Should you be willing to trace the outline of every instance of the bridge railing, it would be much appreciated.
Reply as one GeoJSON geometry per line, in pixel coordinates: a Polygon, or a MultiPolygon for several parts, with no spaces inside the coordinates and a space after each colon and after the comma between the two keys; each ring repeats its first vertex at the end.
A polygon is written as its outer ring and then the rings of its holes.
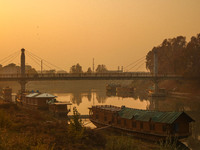
{"type": "MultiPolygon", "coordinates": [[[[28,73],[23,76],[20,74],[0,74],[0,78],[54,78],[71,77],[104,77],[155,77],[153,74],[152,74],[148,72],[126,72],[112,73],[106,72],[104,73],[40,73],[32,74],[28,73]]],[[[158,74],[156,77],[183,77],[181,75],[167,74],[158,74]]]]}

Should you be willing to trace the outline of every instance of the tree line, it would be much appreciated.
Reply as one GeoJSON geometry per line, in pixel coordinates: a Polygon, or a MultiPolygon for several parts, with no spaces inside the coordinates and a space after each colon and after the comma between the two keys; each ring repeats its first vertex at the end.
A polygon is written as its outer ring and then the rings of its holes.
{"type": "Polygon", "coordinates": [[[157,51],[158,61],[158,73],[163,74],[172,74],[185,75],[200,76],[200,33],[195,36],[192,36],[189,42],[186,41],[186,37],[182,36],[178,36],[174,38],[166,39],[158,46],[154,47],[153,48],[146,56],[146,67],[149,71],[153,73],[154,59],[154,52],[157,51]]]}
{"type": "MultiPolygon", "coordinates": [[[[72,66],[70,69],[70,73],[83,73],[82,67],[78,62],[77,64],[72,66]]],[[[99,65],[98,65],[95,71],[97,73],[103,73],[108,71],[107,67],[103,64],[99,65]]],[[[91,68],[92,67],[89,67],[86,72],[88,73],[92,73],[93,72],[91,68]]]]}
{"type": "MultiPolygon", "coordinates": [[[[17,64],[11,63],[5,66],[2,66],[0,63],[0,74],[20,74],[21,72],[21,67],[16,65],[17,64]]],[[[84,71],[83,72],[82,67],[78,62],[77,64],[72,66],[70,69],[70,73],[83,73],[84,71]]],[[[96,70],[94,70],[94,72],[99,73],[101,73],[108,72],[108,71],[107,67],[103,64],[97,66],[96,70]]],[[[26,65],[25,68],[26,73],[29,74],[36,74],[38,73],[42,71],[37,71],[29,65],[26,65]]],[[[46,73],[56,73],[56,71],[57,70],[51,69],[49,70],[44,70],[41,72],[46,73]]],[[[91,68],[90,66],[86,72],[87,73],[91,73],[93,72],[91,68]]],[[[58,73],[66,73],[66,71],[62,70],[58,71],[57,72],[58,73]]]]}

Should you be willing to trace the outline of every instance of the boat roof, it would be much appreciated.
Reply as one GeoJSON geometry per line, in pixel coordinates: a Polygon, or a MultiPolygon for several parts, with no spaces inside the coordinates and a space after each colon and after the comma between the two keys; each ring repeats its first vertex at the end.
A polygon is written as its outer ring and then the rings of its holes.
{"type": "Polygon", "coordinates": [[[26,97],[33,98],[33,97],[36,98],[53,98],[57,97],[48,93],[32,93],[27,95],[26,96],[26,97]]]}
{"type": "Polygon", "coordinates": [[[134,118],[135,120],[142,121],[147,121],[145,122],[151,121],[155,122],[171,124],[182,115],[184,115],[185,118],[186,116],[187,121],[190,122],[194,121],[193,119],[184,112],[173,112],[175,111],[169,112],[153,111],[149,110],[145,110],[130,108],[124,106],[120,107],[118,107],[111,105],[95,105],[97,106],[92,106],[92,108],[98,108],[96,109],[106,110],[118,113],[118,115],[122,118],[126,119],[130,119],[134,118]]]}
{"type": "Polygon", "coordinates": [[[40,94],[41,93],[31,93],[27,95],[25,96],[27,97],[34,97],[40,94]]]}
{"type": "Polygon", "coordinates": [[[142,121],[150,121],[150,120],[154,122],[166,123],[171,124],[182,115],[185,115],[187,118],[189,122],[195,121],[193,119],[184,112],[163,112],[157,111],[143,110],[130,108],[124,107],[122,107],[120,111],[118,111],[119,116],[122,118],[128,119],[132,119],[134,117],[135,120],[142,121]]]}

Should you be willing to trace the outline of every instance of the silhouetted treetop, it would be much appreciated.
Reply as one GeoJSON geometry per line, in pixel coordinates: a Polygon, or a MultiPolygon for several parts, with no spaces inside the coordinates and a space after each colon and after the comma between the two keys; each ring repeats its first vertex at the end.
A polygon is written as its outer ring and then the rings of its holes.
{"type": "Polygon", "coordinates": [[[146,68],[152,72],[153,72],[154,60],[154,53],[155,49],[157,51],[158,59],[158,73],[163,74],[170,74],[168,73],[175,74],[184,74],[199,75],[200,71],[199,66],[200,68],[200,34],[199,34],[195,37],[194,35],[188,43],[186,42],[186,38],[182,36],[179,36],[175,38],[169,39],[165,39],[161,44],[161,45],[155,47],[150,51],[148,53],[146,57],[146,68]]]}
{"type": "Polygon", "coordinates": [[[70,69],[70,73],[82,73],[83,72],[82,69],[82,65],[81,67],[79,63],[77,63],[77,64],[72,66],[70,69]]]}
{"type": "Polygon", "coordinates": [[[96,69],[96,72],[99,73],[103,73],[108,71],[105,65],[103,64],[99,65],[98,65],[96,69]]]}

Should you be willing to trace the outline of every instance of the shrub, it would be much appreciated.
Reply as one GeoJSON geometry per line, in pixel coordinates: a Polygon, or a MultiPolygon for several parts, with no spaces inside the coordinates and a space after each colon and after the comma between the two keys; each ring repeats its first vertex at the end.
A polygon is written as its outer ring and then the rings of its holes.
{"type": "Polygon", "coordinates": [[[137,150],[138,148],[134,142],[133,139],[129,138],[130,137],[120,136],[111,136],[109,137],[108,137],[106,146],[106,150],[137,150]]]}
{"type": "Polygon", "coordinates": [[[2,129],[3,128],[7,128],[11,126],[12,124],[11,120],[10,119],[9,115],[7,115],[4,111],[0,110],[0,128],[2,129]]]}

